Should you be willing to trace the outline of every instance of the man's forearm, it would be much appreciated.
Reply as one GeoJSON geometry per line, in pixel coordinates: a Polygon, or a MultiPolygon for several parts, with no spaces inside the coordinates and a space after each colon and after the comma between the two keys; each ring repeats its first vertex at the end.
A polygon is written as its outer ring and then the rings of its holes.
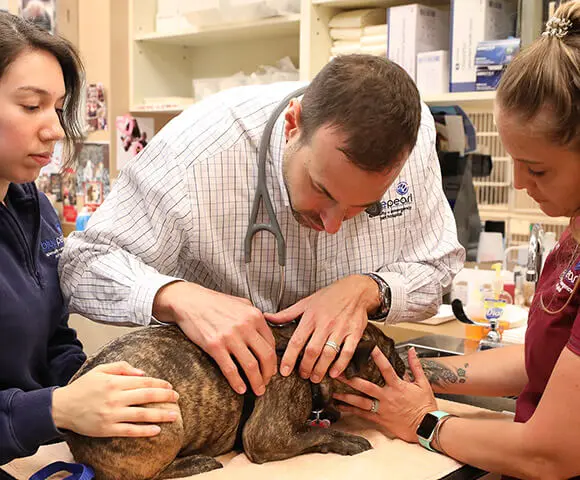
{"type": "MultiPolygon", "coordinates": [[[[467,355],[461,355],[437,358],[424,358],[420,360],[424,371],[434,391],[440,393],[492,396],[518,395],[527,382],[527,376],[525,371],[524,352],[523,345],[503,347],[467,355]]],[[[411,370],[407,369],[409,375],[411,370]]]]}

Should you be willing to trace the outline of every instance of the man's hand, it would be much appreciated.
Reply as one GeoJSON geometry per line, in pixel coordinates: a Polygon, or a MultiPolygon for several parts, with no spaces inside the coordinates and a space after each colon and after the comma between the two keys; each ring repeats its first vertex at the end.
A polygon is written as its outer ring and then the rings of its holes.
{"type": "Polygon", "coordinates": [[[249,300],[216,292],[189,282],[178,282],[167,285],[158,291],[154,303],[153,314],[158,320],[177,324],[190,340],[214,358],[233,389],[240,394],[246,393],[246,386],[232,357],[236,359],[244,371],[256,395],[262,395],[272,376],[276,373],[277,363],[274,337],[260,310],[252,306],[249,300]]]}
{"type": "Polygon", "coordinates": [[[300,375],[304,378],[309,378],[315,383],[320,382],[337,355],[336,351],[325,342],[333,342],[341,348],[339,357],[334,364],[329,375],[334,378],[342,373],[350,361],[366,326],[368,321],[368,313],[377,309],[379,303],[377,285],[372,279],[361,275],[351,275],[336,282],[276,314],[265,313],[266,318],[273,323],[286,323],[302,315],[300,322],[289,342],[280,367],[281,374],[285,376],[290,374],[294,367],[298,356],[307,343],[299,370],[300,375]]]}

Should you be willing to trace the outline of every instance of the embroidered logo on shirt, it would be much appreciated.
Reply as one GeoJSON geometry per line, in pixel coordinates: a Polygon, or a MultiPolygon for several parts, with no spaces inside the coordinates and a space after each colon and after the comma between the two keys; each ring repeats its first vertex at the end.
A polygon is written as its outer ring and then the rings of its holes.
{"type": "Polygon", "coordinates": [[[382,220],[399,217],[403,215],[406,211],[410,211],[413,207],[413,193],[410,193],[410,188],[407,182],[402,181],[397,184],[395,191],[398,195],[397,198],[379,202],[366,209],[366,212],[370,218],[378,217],[382,220]]]}
{"type": "Polygon", "coordinates": [[[407,195],[409,188],[408,184],[404,181],[402,181],[397,185],[396,190],[396,192],[400,195],[407,195]]]}
{"type": "Polygon", "coordinates": [[[40,246],[43,253],[48,257],[52,257],[59,258],[61,254],[64,247],[64,236],[61,234],[51,239],[45,239],[41,241],[40,246]]]}
{"type": "Polygon", "coordinates": [[[573,269],[569,268],[562,273],[556,286],[556,290],[559,294],[563,290],[569,293],[572,293],[575,284],[578,279],[578,276],[576,268],[578,267],[578,263],[573,269]]]}

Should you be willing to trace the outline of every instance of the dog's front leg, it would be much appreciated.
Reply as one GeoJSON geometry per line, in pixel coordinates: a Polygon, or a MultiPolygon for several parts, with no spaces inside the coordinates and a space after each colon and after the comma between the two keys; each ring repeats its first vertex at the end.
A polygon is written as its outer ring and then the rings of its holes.
{"type": "Polygon", "coordinates": [[[309,383],[293,373],[287,378],[276,375],[268,386],[265,394],[257,399],[254,410],[246,424],[243,433],[243,444],[246,455],[255,463],[286,459],[300,454],[314,452],[326,453],[332,452],[344,455],[353,455],[372,448],[371,444],[362,437],[326,428],[306,426],[306,421],[310,414],[312,407],[311,389],[309,383]]]}

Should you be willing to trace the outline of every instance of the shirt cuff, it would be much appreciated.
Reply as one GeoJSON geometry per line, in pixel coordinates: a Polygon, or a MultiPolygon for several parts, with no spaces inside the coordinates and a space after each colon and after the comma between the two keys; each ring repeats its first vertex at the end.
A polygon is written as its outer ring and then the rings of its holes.
{"type": "Polygon", "coordinates": [[[156,294],[161,288],[170,283],[184,280],[180,278],[168,276],[157,273],[147,274],[142,277],[138,278],[133,286],[129,300],[129,310],[135,317],[133,321],[138,324],[146,326],[150,324],[152,318],[153,305],[156,294]]]}
{"type": "Polygon", "coordinates": [[[404,277],[400,274],[395,272],[374,272],[386,281],[391,291],[391,306],[388,314],[385,320],[385,324],[394,324],[398,322],[403,312],[407,310],[406,289],[404,281],[404,277]]]}
{"type": "Polygon", "coordinates": [[[30,455],[37,450],[39,446],[62,436],[62,434],[55,426],[52,415],[52,398],[53,392],[56,387],[51,388],[45,388],[28,392],[16,392],[12,398],[11,403],[13,434],[16,441],[25,455],[30,455]]]}

